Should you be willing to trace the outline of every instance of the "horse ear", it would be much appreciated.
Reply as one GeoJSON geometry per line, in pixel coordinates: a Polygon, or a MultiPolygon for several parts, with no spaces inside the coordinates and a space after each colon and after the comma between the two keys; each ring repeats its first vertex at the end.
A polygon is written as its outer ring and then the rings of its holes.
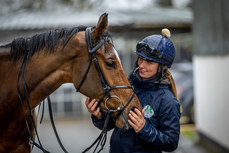
{"type": "Polygon", "coordinates": [[[108,15],[109,14],[105,13],[101,15],[99,19],[96,27],[94,33],[95,31],[95,37],[100,38],[105,30],[107,30],[108,26],[108,15]]]}

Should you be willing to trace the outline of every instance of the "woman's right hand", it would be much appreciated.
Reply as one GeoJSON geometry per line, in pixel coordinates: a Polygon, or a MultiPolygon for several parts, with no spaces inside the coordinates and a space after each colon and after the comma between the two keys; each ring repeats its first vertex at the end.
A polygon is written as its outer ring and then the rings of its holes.
{"type": "Polygon", "coordinates": [[[99,119],[103,118],[102,117],[102,112],[101,114],[100,109],[99,106],[96,110],[96,107],[98,103],[95,99],[91,100],[89,99],[91,98],[87,98],[85,102],[86,108],[87,106],[88,112],[89,112],[99,119]]]}

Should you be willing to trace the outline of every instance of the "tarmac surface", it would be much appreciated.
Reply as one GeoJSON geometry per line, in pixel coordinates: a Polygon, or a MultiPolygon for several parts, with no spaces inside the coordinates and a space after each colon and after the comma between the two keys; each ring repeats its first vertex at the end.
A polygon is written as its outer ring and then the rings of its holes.
{"type": "MultiPolygon", "coordinates": [[[[90,146],[98,136],[100,134],[100,130],[93,126],[89,116],[84,117],[70,120],[67,120],[55,121],[56,127],[60,138],[64,146],[69,153],[79,153],[83,152],[86,148],[90,146]]],[[[46,121],[39,125],[38,126],[38,133],[42,144],[45,149],[52,153],[61,153],[63,152],[60,147],[54,134],[50,121],[46,121]]],[[[192,140],[185,137],[185,136],[181,135],[181,136],[177,150],[172,153],[209,153],[206,149],[199,146],[192,140]]],[[[112,131],[109,131],[107,141],[105,146],[101,153],[108,153],[109,151],[109,142],[112,131]]],[[[193,125],[182,125],[181,127],[181,131],[187,129],[195,130],[193,125]]],[[[41,153],[42,151],[35,147],[34,148],[31,153],[41,153]]],[[[93,149],[87,152],[89,153],[93,152],[93,149]]]]}

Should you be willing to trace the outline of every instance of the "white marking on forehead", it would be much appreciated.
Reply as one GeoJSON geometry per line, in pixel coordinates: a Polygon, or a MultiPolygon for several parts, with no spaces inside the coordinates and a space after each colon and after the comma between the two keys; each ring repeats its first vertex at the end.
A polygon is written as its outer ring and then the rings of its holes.
{"type": "Polygon", "coordinates": [[[114,47],[113,46],[113,50],[115,54],[115,55],[120,63],[121,63],[121,61],[119,57],[118,53],[114,47]]]}

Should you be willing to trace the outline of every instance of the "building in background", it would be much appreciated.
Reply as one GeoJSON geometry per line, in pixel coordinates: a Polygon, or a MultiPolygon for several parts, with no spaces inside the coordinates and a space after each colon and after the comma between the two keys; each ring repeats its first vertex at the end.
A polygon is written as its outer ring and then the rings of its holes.
{"type": "MultiPolygon", "coordinates": [[[[16,0],[10,8],[8,5],[10,2],[1,3],[5,10],[8,6],[8,10],[12,9],[13,10],[6,13],[2,13],[0,17],[0,45],[8,43],[17,37],[26,37],[44,31],[53,30],[59,28],[69,28],[82,25],[89,26],[96,26],[99,16],[106,11],[108,14],[109,30],[112,36],[114,45],[120,56],[124,68],[127,74],[130,72],[134,64],[136,57],[134,53],[136,43],[146,36],[153,34],[160,34],[162,28],[169,28],[172,34],[171,38],[175,45],[176,49],[176,61],[184,60],[188,61],[192,61],[192,48],[191,27],[193,16],[190,8],[160,7],[149,0],[143,2],[139,0],[133,4],[130,0],[112,2],[108,0],[101,3],[94,1],[88,1],[92,3],[86,4],[87,1],[79,5],[73,1],[71,6],[70,4],[66,5],[55,3],[52,0],[48,1],[39,1],[29,4],[24,5],[25,1],[20,2],[16,0]],[[19,9],[21,6],[31,8],[29,9],[19,9]],[[130,5],[122,5],[122,3],[126,3],[130,5]]],[[[72,84],[64,84],[51,95],[54,114],[56,118],[61,118],[78,116],[86,113],[84,105],[84,97],[80,94],[75,92],[75,89],[72,84]]]]}
{"type": "Polygon", "coordinates": [[[201,142],[209,147],[215,153],[229,153],[229,122],[228,115],[229,101],[228,103],[229,95],[228,93],[229,89],[229,83],[228,81],[229,71],[228,67],[229,63],[229,18],[228,14],[229,10],[229,1],[227,0],[213,1],[215,0],[194,0],[194,15],[193,30],[194,50],[195,52],[193,60],[194,62],[194,70],[195,102],[196,126],[198,131],[199,137],[201,142]]]}

